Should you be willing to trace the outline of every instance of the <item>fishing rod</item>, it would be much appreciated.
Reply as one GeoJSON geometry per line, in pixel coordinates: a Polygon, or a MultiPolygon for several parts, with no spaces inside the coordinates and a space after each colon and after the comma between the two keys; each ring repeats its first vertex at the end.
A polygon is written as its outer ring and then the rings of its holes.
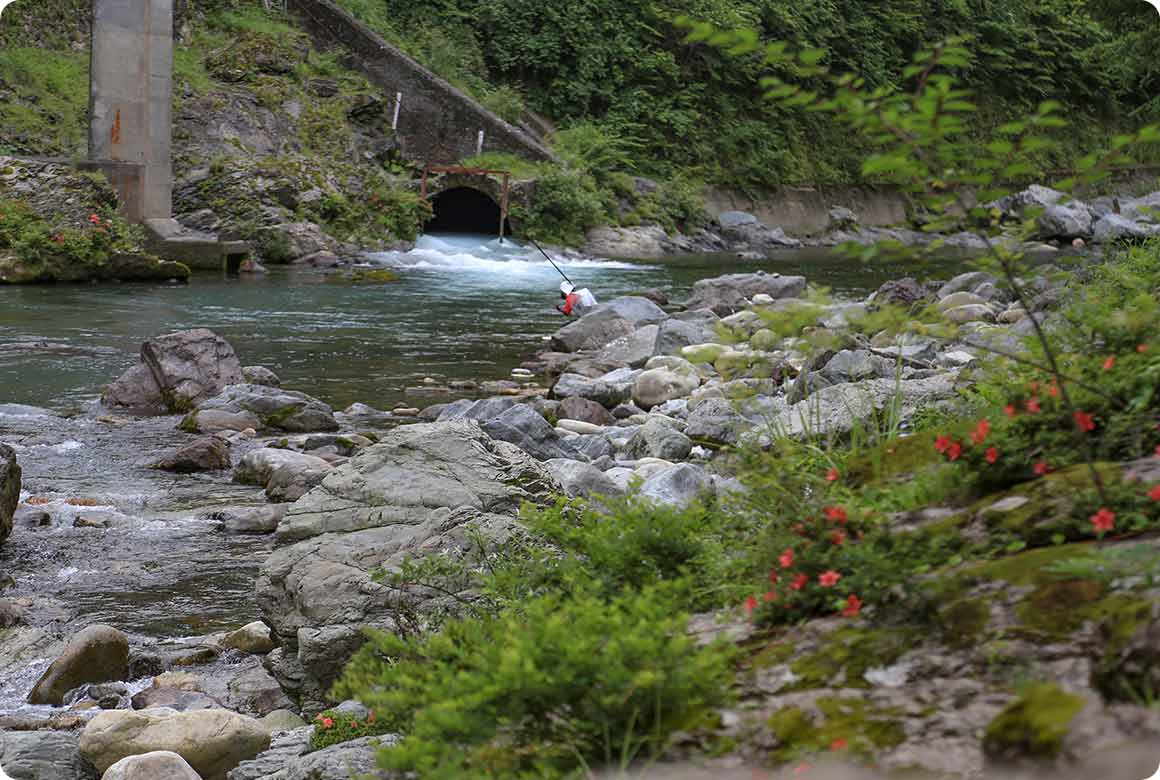
{"type": "Polygon", "coordinates": [[[541,253],[569,284],[574,284],[571,279],[567,276],[535,240],[529,237],[527,240],[541,253]]]}

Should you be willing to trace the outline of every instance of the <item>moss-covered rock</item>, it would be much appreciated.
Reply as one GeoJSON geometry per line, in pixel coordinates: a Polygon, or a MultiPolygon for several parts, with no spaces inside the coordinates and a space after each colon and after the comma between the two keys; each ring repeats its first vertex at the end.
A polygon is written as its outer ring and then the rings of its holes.
{"type": "Polygon", "coordinates": [[[850,627],[842,628],[824,637],[819,648],[796,659],[789,666],[799,680],[791,688],[799,690],[827,687],[869,688],[870,684],[864,677],[865,672],[874,668],[890,666],[915,645],[919,633],[914,628],[901,626],[874,629],[850,627]]]}
{"type": "Polygon", "coordinates": [[[1050,683],[1039,683],[1032,686],[1000,712],[987,727],[983,744],[988,760],[999,763],[1017,762],[1022,759],[1044,760],[1053,758],[1059,754],[1072,722],[1086,704],[1083,697],[1067,693],[1057,685],[1050,683]]]}
{"type": "Polygon", "coordinates": [[[897,746],[905,740],[905,731],[898,711],[878,708],[859,698],[845,697],[825,697],[815,700],[812,712],[794,705],[780,709],[768,719],[766,725],[779,745],[772,756],[779,762],[791,762],[816,753],[842,752],[864,759],[872,759],[882,751],[897,746]]]}

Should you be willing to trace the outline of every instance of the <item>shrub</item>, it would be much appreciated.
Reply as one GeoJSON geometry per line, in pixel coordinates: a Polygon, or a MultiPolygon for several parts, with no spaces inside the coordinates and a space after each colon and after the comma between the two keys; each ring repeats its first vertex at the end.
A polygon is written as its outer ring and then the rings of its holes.
{"type": "Polygon", "coordinates": [[[316,716],[314,724],[315,728],[310,744],[311,750],[320,750],[330,746],[370,736],[378,736],[390,732],[372,713],[361,721],[351,714],[332,711],[325,711],[316,716]]]}
{"type": "Polygon", "coordinates": [[[440,633],[406,640],[375,631],[348,667],[336,688],[340,695],[356,697],[374,710],[383,726],[405,734],[400,744],[380,752],[381,765],[425,778],[559,777],[588,763],[608,763],[661,749],[672,731],[688,727],[726,699],[730,676],[726,653],[719,645],[701,648],[686,634],[686,616],[675,612],[669,599],[655,589],[605,600],[588,594],[569,599],[551,595],[529,600],[520,610],[510,609],[495,618],[457,620],[446,623],[440,633]]]}
{"type": "Polygon", "coordinates": [[[607,222],[609,218],[609,206],[591,175],[563,169],[557,169],[548,172],[538,179],[531,206],[524,213],[515,215],[523,218],[525,232],[532,237],[548,242],[569,245],[577,245],[583,243],[587,231],[591,228],[607,222]]]}

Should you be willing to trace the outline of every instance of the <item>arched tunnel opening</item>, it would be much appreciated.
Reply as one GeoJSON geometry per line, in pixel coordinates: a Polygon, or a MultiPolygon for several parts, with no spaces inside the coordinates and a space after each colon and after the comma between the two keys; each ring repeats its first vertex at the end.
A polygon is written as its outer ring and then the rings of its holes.
{"type": "MultiPolygon", "coordinates": [[[[431,198],[433,216],[425,225],[426,232],[441,233],[498,234],[500,229],[501,210],[499,205],[490,197],[482,191],[468,187],[457,187],[440,192],[431,198]]],[[[503,229],[504,236],[510,234],[510,227],[505,219],[503,229]]]]}

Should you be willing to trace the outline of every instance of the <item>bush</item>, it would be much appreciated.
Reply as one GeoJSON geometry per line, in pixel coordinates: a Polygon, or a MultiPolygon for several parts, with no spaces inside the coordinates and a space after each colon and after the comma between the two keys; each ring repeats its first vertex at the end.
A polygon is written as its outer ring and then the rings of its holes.
{"type": "Polygon", "coordinates": [[[370,736],[379,736],[390,732],[371,712],[362,722],[350,714],[331,711],[326,711],[317,715],[314,722],[315,730],[311,737],[310,748],[315,751],[338,744],[370,736]]]}
{"type": "Polygon", "coordinates": [[[609,221],[609,205],[591,175],[563,169],[555,169],[543,175],[537,182],[532,205],[522,213],[513,214],[523,220],[524,232],[536,239],[557,244],[576,245],[583,244],[587,230],[609,221]]]}
{"type": "Polygon", "coordinates": [[[727,655],[719,645],[700,649],[686,633],[687,616],[674,612],[671,601],[656,590],[613,598],[543,596],[493,618],[450,621],[436,634],[407,640],[376,632],[350,664],[336,688],[340,695],[355,697],[373,709],[382,725],[405,735],[400,743],[381,752],[381,765],[429,780],[460,778],[560,777],[590,763],[608,763],[661,749],[672,731],[689,727],[726,700],[730,677],[727,655]]]}

